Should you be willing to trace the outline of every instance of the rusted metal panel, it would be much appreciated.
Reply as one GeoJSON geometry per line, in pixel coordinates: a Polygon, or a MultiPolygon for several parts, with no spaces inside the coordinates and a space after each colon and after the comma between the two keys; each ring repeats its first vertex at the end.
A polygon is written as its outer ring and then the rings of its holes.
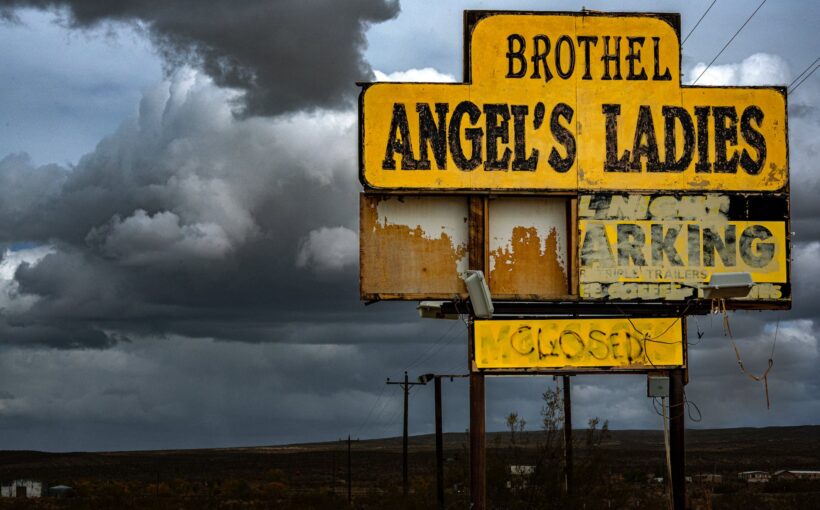
{"type": "Polygon", "coordinates": [[[690,87],[681,85],[679,15],[623,13],[539,13],[485,12],[465,16],[465,84],[378,83],[365,85],[360,96],[360,178],[365,188],[452,191],[541,191],[547,193],[586,191],[786,191],[788,184],[786,97],[784,87],[690,87]]]}
{"type": "Polygon", "coordinates": [[[702,298],[701,288],[713,274],[725,272],[749,272],[755,285],[748,297],[735,300],[745,308],[779,306],[788,308],[790,300],[790,245],[788,196],[781,194],[716,194],[690,195],[598,194],[580,196],[578,202],[580,293],[582,299],[616,301],[682,301],[702,298]]]}
{"type": "Polygon", "coordinates": [[[478,370],[497,371],[511,371],[522,370],[547,373],[597,371],[603,370],[641,372],[674,368],[685,366],[685,333],[681,319],[677,317],[645,319],[606,318],[536,320],[532,319],[475,321],[475,362],[478,370]]]}
{"type": "Polygon", "coordinates": [[[360,202],[360,292],[363,299],[452,299],[455,295],[465,296],[465,289],[459,274],[467,269],[468,209],[466,197],[418,197],[362,194],[360,202]]]}
{"type": "Polygon", "coordinates": [[[559,198],[499,197],[489,201],[488,262],[488,279],[491,292],[495,299],[522,299],[544,300],[568,295],[568,278],[569,258],[567,228],[567,200],[559,198]]]}

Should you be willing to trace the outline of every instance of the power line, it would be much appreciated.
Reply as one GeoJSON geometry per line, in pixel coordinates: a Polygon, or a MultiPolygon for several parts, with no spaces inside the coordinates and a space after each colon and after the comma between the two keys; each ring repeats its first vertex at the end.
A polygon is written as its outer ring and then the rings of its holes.
{"type": "Polygon", "coordinates": [[[795,86],[789,91],[790,95],[792,93],[810,77],[815,73],[820,66],[817,66],[804,78],[795,86]]]}
{"type": "Polygon", "coordinates": [[[820,61],[820,57],[817,57],[814,61],[801,72],[788,86],[790,88],[795,85],[796,82],[801,79],[806,72],[819,61],[820,61]]]}
{"type": "Polygon", "coordinates": [[[369,411],[365,419],[359,426],[355,435],[358,437],[360,436],[362,431],[369,422],[374,410],[379,402],[380,402],[383,395],[387,387],[388,386],[382,386],[381,390],[378,396],[371,406],[369,411]]]}
{"type": "Polygon", "coordinates": [[[757,8],[747,19],[743,24],[734,34],[724,46],[706,67],[700,74],[696,80],[691,85],[695,85],[703,75],[720,56],[736,37],[766,2],[768,0],[763,0],[757,8]]]}
{"type": "Polygon", "coordinates": [[[686,36],[681,44],[682,47],[685,43],[706,16],[711,9],[715,4],[717,0],[713,0],[707,9],[700,18],[695,25],[686,36]]]}
{"type": "Polygon", "coordinates": [[[420,354],[403,369],[408,370],[418,363],[422,359],[427,356],[430,352],[437,347],[439,343],[443,341],[453,330],[458,323],[459,322],[454,322],[451,326],[434,341],[433,344],[420,354]]]}

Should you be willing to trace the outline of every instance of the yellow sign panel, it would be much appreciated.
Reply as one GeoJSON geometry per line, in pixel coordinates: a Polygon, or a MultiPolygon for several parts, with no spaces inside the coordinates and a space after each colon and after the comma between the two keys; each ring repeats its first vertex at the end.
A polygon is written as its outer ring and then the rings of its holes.
{"type": "Polygon", "coordinates": [[[771,221],[788,215],[788,203],[783,196],[749,197],[714,194],[677,196],[667,195],[598,195],[581,195],[578,202],[579,256],[579,294],[582,299],[631,300],[684,300],[700,297],[700,289],[714,274],[738,272],[749,273],[755,286],[746,299],[776,301],[789,298],[788,235],[787,220],[771,221]]]}
{"type": "Polygon", "coordinates": [[[548,371],[557,370],[613,369],[636,370],[677,367],[684,366],[684,340],[683,327],[679,318],[630,319],[614,318],[596,319],[536,320],[496,320],[475,322],[475,364],[478,369],[518,370],[525,369],[548,371]]]}
{"type": "Polygon", "coordinates": [[[485,190],[677,190],[772,191],[784,189],[788,182],[785,89],[774,87],[681,87],[679,31],[669,21],[680,21],[677,16],[526,13],[522,14],[494,13],[481,18],[468,28],[469,83],[457,84],[376,83],[365,86],[361,98],[361,178],[365,187],[383,189],[485,190]]]}

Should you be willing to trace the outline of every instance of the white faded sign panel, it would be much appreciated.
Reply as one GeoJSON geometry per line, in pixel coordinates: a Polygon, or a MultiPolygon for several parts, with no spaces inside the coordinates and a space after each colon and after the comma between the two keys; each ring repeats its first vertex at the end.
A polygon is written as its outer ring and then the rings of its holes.
{"type": "Polygon", "coordinates": [[[568,295],[567,200],[558,198],[539,198],[505,197],[490,200],[489,205],[488,259],[489,283],[493,296],[498,298],[515,297],[548,298],[568,295]]]}
{"type": "Polygon", "coordinates": [[[466,197],[433,197],[370,195],[361,195],[360,214],[360,290],[363,298],[372,299],[377,297],[414,299],[433,298],[451,299],[464,293],[464,285],[459,275],[467,269],[467,242],[468,234],[466,197]]]}

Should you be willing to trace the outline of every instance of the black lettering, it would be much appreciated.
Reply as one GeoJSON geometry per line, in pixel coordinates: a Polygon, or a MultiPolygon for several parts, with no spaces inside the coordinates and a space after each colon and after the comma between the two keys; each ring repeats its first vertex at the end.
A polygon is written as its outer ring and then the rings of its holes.
{"type": "Polygon", "coordinates": [[[715,146],[715,158],[714,171],[724,173],[737,173],[738,154],[735,150],[731,158],[727,159],[727,142],[732,146],[737,145],[738,138],[737,133],[737,113],[735,107],[724,107],[716,106],[712,108],[714,118],[715,146]],[[729,119],[729,125],[727,126],[725,121],[729,119]]]}
{"type": "Polygon", "coordinates": [[[581,267],[592,267],[598,265],[605,267],[610,267],[614,261],[614,258],[606,232],[603,224],[599,222],[590,222],[585,233],[580,253],[581,263],[581,267]]]}
{"type": "Polygon", "coordinates": [[[615,360],[620,360],[621,356],[616,348],[622,344],[615,341],[618,337],[619,333],[615,332],[610,334],[609,337],[611,348],[612,355],[615,360]]]}
{"type": "Polygon", "coordinates": [[[382,163],[383,169],[390,170],[395,170],[396,166],[394,156],[397,153],[402,156],[401,166],[402,170],[413,170],[417,169],[418,162],[415,160],[406,111],[404,103],[394,103],[389,137],[387,143],[384,159],[382,163]]]}
{"type": "Polygon", "coordinates": [[[573,73],[575,65],[575,49],[571,38],[566,35],[562,35],[556,43],[555,52],[555,59],[556,73],[563,79],[569,78],[573,73]],[[568,56],[569,58],[569,67],[567,71],[564,71],[562,60],[562,45],[568,46],[569,50],[568,56]]]}
{"type": "Polygon", "coordinates": [[[513,350],[519,354],[525,356],[530,354],[536,350],[533,344],[532,339],[531,328],[528,326],[521,326],[517,331],[510,336],[510,345],[513,350]],[[524,333],[526,333],[530,340],[530,350],[524,350],[523,345],[519,349],[519,345],[523,343],[525,339],[524,333]],[[521,336],[521,342],[516,342],[517,336],[521,336]]]}
{"type": "Polygon", "coordinates": [[[484,104],[484,112],[486,119],[486,159],[484,165],[485,170],[507,170],[509,166],[511,153],[510,149],[505,146],[502,158],[498,159],[498,140],[505,144],[509,143],[509,123],[510,113],[507,104],[484,104]],[[499,116],[501,117],[500,123],[499,116]]]}
{"type": "Polygon", "coordinates": [[[549,164],[556,172],[563,173],[570,169],[576,157],[576,142],[572,133],[566,128],[560,124],[559,118],[564,118],[568,123],[572,121],[574,111],[570,106],[564,103],[558,103],[552,111],[550,125],[553,136],[560,144],[564,146],[566,153],[566,158],[561,158],[557,150],[553,147],[550,153],[548,160],[549,164]]]}
{"type": "Polygon", "coordinates": [[[620,70],[620,41],[621,37],[619,36],[614,37],[615,41],[615,53],[610,53],[609,44],[610,36],[603,36],[604,46],[604,51],[601,60],[604,64],[604,73],[601,79],[604,80],[621,80],[622,78],[620,70]],[[613,78],[610,73],[610,65],[611,61],[615,63],[615,73],[613,78]]]}
{"type": "Polygon", "coordinates": [[[629,150],[625,150],[622,156],[618,158],[618,118],[621,110],[619,104],[602,104],[602,111],[606,118],[605,122],[606,136],[606,158],[604,168],[605,172],[625,172],[630,171],[628,164],[630,156],[629,150]]]}
{"type": "Polygon", "coordinates": [[[696,106],[694,110],[697,121],[697,144],[698,160],[695,169],[697,173],[711,173],[712,167],[709,157],[709,135],[708,124],[711,108],[708,106],[696,106]]]}
{"type": "Polygon", "coordinates": [[[544,70],[544,81],[549,82],[552,78],[552,74],[547,63],[546,59],[550,51],[550,39],[543,35],[536,35],[533,39],[534,53],[531,59],[533,66],[533,70],[530,79],[537,79],[541,77],[540,72],[540,67],[543,66],[544,70]],[[542,43],[544,47],[543,54],[541,49],[542,43]]]}
{"type": "Polygon", "coordinates": [[[677,266],[684,266],[683,262],[675,247],[675,243],[680,231],[680,227],[669,227],[664,235],[663,231],[664,227],[662,224],[651,224],[651,256],[653,265],[662,265],[664,260],[664,254],[671,264],[677,266]]]}
{"type": "Polygon", "coordinates": [[[639,358],[643,355],[644,349],[643,345],[640,339],[635,337],[634,335],[629,332],[626,332],[625,335],[627,339],[626,346],[627,355],[627,359],[630,363],[634,360],[639,358]],[[637,346],[637,352],[633,351],[633,344],[637,346]]]}
{"type": "Polygon", "coordinates": [[[475,125],[478,121],[481,115],[481,110],[473,103],[469,101],[463,101],[456,106],[451,117],[448,136],[451,155],[456,165],[460,170],[469,171],[473,170],[480,164],[481,160],[483,130],[480,128],[467,128],[464,130],[465,138],[471,142],[471,155],[468,160],[461,145],[461,124],[463,116],[467,115],[471,124],[475,125]]]}
{"type": "Polygon", "coordinates": [[[685,170],[690,164],[693,158],[694,146],[694,126],[690,115],[684,108],[673,106],[663,106],[662,111],[665,123],[664,132],[664,170],[670,172],[679,172],[685,170]],[[676,159],[677,153],[676,140],[676,126],[679,121],[683,132],[683,150],[680,159],[676,159]]]}
{"type": "Polygon", "coordinates": [[[526,130],[525,121],[529,110],[527,105],[511,105],[511,109],[513,120],[514,142],[514,158],[512,164],[512,170],[523,171],[533,171],[536,169],[539,156],[539,151],[533,147],[528,158],[526,155],[527,151],[526,146],[526,130]]]}
{"type": "Polygon", "coordinates": [[[700,230],[700,225],[689,224],[687,228],[688,263],[689,266],[701,266],[701,253],[700,230]]]}
{"type": "Polygon", "coordinates": [[[508,62],[508,71],[506,77],[509,78],[521,78],[526,74],[527,68],[527,61],[524,55],[526,47],[525,39],[520,34],[512,34],[507,37],[508,45],[508,51],[506,54],[508,62]],[[514,71],[514,67],[517,62],[519,68],[514,71]],[[517,44],[517,49],[514,48],[514,44],[517,44]]]}
{"type": "Polygon", "coordinates": [[[446,103],[436,103],[435,107],[438,120],[438,125],[434,120],[429,105],[425,103],[418,103],[416,108],[419,115],[420,137],[420,151],[418,163],[418,169],[422,169],[426,170],[431,168],[430,160],[428,158],[428,144],[432,149],[436,164],[439,170],[445,170],[447,165],[446,150],[447,145],[446,136],[446,116],[450,106],[446,103]]]}
{"type": "Polygon", "coordinates": [[[640,105],[633,146],[632,160],[630,166],[632,171],[640,171],[642,167],[641,157],[646,157],[646,171],[656,171],[663,170],[659,160],[659,155],[654,125],[650,108],[648,105],[640,105]],[[644,137],[647,141],[644,143],[644,137]]]}
{"type": "Polygon", "coordinates": [[[609,355],[609,346],[605,343],[606,336],[605,332],[598,330],[591,330],[589,334],[589,340],[590,338],[588,353],[594,358],[598,360],[605,360],[609,355]],[[602,348],[604,354],[600,354],[602,348]],[[600,334],[600,338],[595,336],[600,334]],[[593,343],[597,344],[593,347],[593,343]]]}
{"type": "Polygon", "coordinates": [[[564,330],[559,337],[559,343],[562,351],[566,358],[569,360],[577,359],[583,355],[586,347],[584,342],[578,333],[570,330],[564,330]],[[565,336],[566,337],[574,339],[578,345],[576,352],[572,353],[567,352],[566,344],[564,341],[565,336]]]}
{"type": "Polygon", "coordinates": [[[642,47],[645,41],[645,37],[627,37],[628,45],[628,53],[625,58],[628,63],[628,71],[627,80],[647,80],[647,75],[644,68],[642,66],[639,74],[635,72],[635,64],[641,62],[641,50],[636,48],[636,44],[640,47],[642,47]]]}
{"type": "Polygon", "coordinates": [[[733,225],[727,225],[725,229],[725,241],[721,238],[719,234],[708,227],[703,227],[703,265],[707,267],[715,267],[714,251],[717,251],[725,267],[731,267],[736,265],[736,227],[733,225]]]}
{"type": "Polygon", "coordinates": [[[658,37],[652,37],[653,41],[654,51],[654,68],[653,81],[671,81],[671,74],[667,66],[663,74],[660,73],[660,44],[659,46],[660,38],[658,37]]]}
{"type": "Polygon", "coordinates": [[[637,267],[646,265],[643,249],[645,245],[645,234],[640,226],[633,224],[617,224],[617,257],[619,266],[629,266],[631,259],[637,267]]]}
{"type": "Polygon", "coordinates": [[[770,242],[765,243],[761,242],[755,243],[755,241],[764,241],[773,237],[772,232],[765,227],[760,225],[754,225],[746,228],[742,233],[739,248],[741,257],[745,263],[752,267],[759,268],[764,267],[772,261],[775,253],[775,244],[770,242]]]}
{"type": "Polygon", "coordinates": [[[753,119],[759,129],[764,118],[764,113],[758,106],[748,106],[743,112],[741,119],[741,133],[744,139],[757,153],[757,159],[753,160],[746,149],[743,150],[740,159],[740,165],[749,175],[757,175],[761,170],[765,162],[767,153],[766,141],[762,134],[751,126],[751,122],[753,119]]]}
{"type": "Polygon", "coordinates": [[[582,80],[590,80],[592,79],[590,71],[590,44],[597,47],[598,37],[596,36],[578,36],[577,39],[579,45],[583,45],[584,49],[584,73],[582,76],[582,80]]]}

